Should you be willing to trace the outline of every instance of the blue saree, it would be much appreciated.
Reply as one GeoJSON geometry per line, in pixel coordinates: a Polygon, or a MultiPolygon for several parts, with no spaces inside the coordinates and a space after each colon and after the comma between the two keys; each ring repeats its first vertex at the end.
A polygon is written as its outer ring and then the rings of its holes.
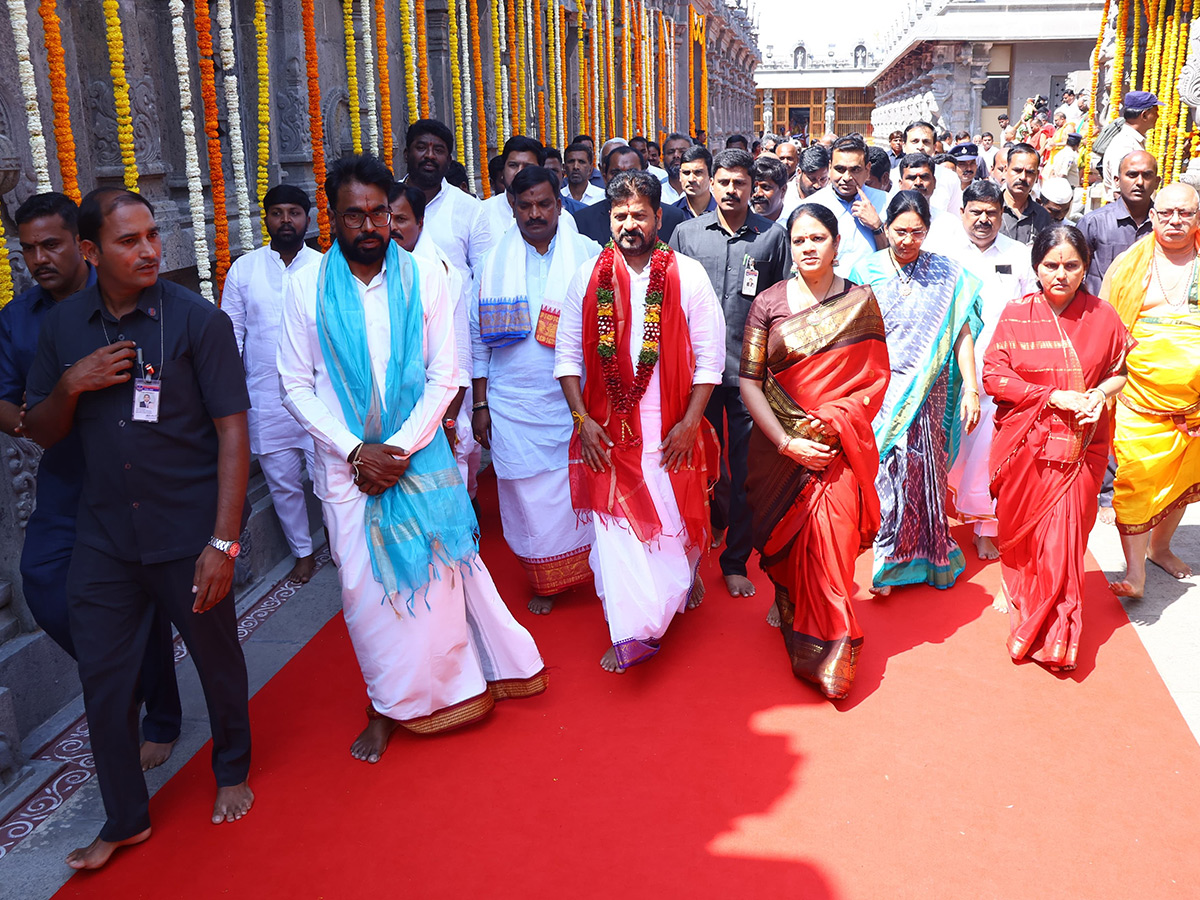
{"type": "Polygon", "coordinates": [[[850,280],[872,286],[883,316],[892,375],[881,409],[872,423],[881,459],[876,485],[881,505],[881,524],[874,546],[873,586],[878,587],[925,583],[941,589],[950,587],[965,567],[964,555],[950,534],[945,508],[947,472],[957,453],[960,435],[959,402],[963,382],[954,353],[955,341],[965,325],[974,338],[981,329],[980,281],[954,261],[937,254],[921,252],[917,260],[898,271],[888,251],[884,249],[857,263],[850,280]]]}

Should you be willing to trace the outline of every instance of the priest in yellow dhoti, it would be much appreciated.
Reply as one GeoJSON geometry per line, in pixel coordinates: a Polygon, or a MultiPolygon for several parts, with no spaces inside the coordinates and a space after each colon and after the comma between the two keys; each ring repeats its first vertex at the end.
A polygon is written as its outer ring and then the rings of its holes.
{"type": "Polygon", "coordinates": [[[1110,584],[1116,594],[1137,599],[1144,591],[1147,558],[1177,579],[1192,575],[1192,568],[1172,552],[1171,541],[1188,503],[1200,500],[1200,299],[1197,279],[1200,250],[1200,195],[1190,186],[1176,182],[1160,191],[1150,215],[1154,230],[1113,261],[1104,279],[1100,295],[1110,301],[1138,344],[1128,354],[1128,383],[1118,398],[1114,446],[1117,463],[1113,504],[1128,568],[1124,578],[1110,584]]]}

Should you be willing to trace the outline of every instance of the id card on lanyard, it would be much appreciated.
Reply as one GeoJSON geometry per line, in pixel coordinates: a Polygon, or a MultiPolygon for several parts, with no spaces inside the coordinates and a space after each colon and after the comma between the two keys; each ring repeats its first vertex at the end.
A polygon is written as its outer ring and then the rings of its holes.
{"type": "Polygon", "coordinates": [[[159,408],[161,393],[161,373],[156,375],[153,365],[143,363],[142,351],[140,346],[137,350],[137,365],[143,375],[134,379],[134,394],[131,420],[137,422],[157,423],[159,419],[159,408]]]}
{"type": "Polygon", "coordinates": [[[753,297],[757,295],[758,275],[756,267],[756,259],[747,253],[744,257],[744,269],[741,293],[748,296],[753,297]]]}

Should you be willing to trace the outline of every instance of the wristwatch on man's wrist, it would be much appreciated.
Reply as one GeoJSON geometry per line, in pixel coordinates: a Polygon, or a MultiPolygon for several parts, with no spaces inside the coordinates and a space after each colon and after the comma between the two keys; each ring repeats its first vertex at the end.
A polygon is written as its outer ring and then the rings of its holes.
{"type": "Polygon", "coordinates": [[[239,542],[235,540],[221,540],[212,535],[207,544],[223,553],[230,559],[236,559],[239,555],[241,551],[241,546],[239,542]]]}

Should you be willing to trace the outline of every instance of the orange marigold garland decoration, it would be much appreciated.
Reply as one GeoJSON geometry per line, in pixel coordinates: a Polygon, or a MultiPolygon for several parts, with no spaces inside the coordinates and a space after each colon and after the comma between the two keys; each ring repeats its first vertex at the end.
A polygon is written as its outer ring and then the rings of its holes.
{"type": "Polygon", "coordinates": [[[544,54],[545,34],[543,22],[542,0],[534,0],[535,17],[534,26],[534,50],[535,62],[538,133],[539,140],[545,142],[547,133],[546,126],[546,108],[545,59],[544,54]]]}
{"type": "Polygon", "coordinates": [[[106,35],[117,122],[117,136],[124,172],[124,183],[127,189],[137,192],[139,174],[136,159],[129,90],[125,72],[124,44],[118,0],[104,0],[103,4],[106,26],[106,35]]]}
{"type": "Polygon", "coordinates": [[[695,37],[694,22],[695,15],[689,3],[688,10],[688,17],[689,21],[686,44],[687,50],[687,81],[688,121],[689,135],[695,138],[698,134],[695,124],[695,91],[694,68],[695,37]]]}
{"type": "Polygon", "coordinates": [[[2,219],[0,219],[0,309],[13,299],[14,292],[9,255],[2,219]]]}
{"type": "Polygon", "coordinates": [[[343,0],[343,30],[347,72],[348,102],[352,146],[355,153],[359,154],[363,152],[361,110],[358,89],[357,54],[353,15],[353,0],[343,0]]]}
{"type": "Polygon", "coordinates": [[[215,274],[218,291],[223,290],[224,279],[231,262],[221,144],[219,134],[217,100],[215,82],[211,22],[207,0],[194,0],[194,14],[199,53],[198,57],[204,112],[204,128],[207,139],[208,158],[215,233],[215,274]]]}
{"type": "Polygon", "coordinates": [[[81,200],[78,180],[75,144],[70,119],[69,96],[66,83],[65,54],[61,37],[60,20],[56,10],[56,0],[41,0],[38,13],[42,19],[50,81],[57,156],[63,185],[63,192],[77,203],[81,200]]]}
{"type": "Polygon", "coordinates": [[[422,118],[428,118],[430,114],[430,98],[426,25],[426,13],[425,0],[415,0],[416,60],[417,64],[418,82],[422,87],[420,95],[420,110],[422,118]]]}
{"type": "MultiPolygon", "coordinates": [[[[256,41],[258,89],[258,133],[256,187],[256,195],[260,204],[269,187],[270,131],[270,76],[265,4],[265,0],[255,0],[255,10],[254,21],[256,41]]],[[[269,236],[266,225],[266,209],[260,211],[263,243],[269,242],[269,236]]]]}
{"type": "MultiPolygon", "coordinates": [[[[476,119],[482,172],[486,173],[486,165],[488,148],[486,114],[482,105],[485,99],[481,53],[480,28],[478,13],[478,2],[474,0],[465,0],[468,8],[471,56],[471,66],[473,78],[475,99],[480,105],[476,119]]],[[[480,179],[485,200],[491,196],[490,182],[485,174],[480,179]]]]}
{"type": "Polygon", "coordinates": [[[376,54],[379,61],[379,96],[382,137],[382,150],[384,163],[392,168],[394,148],[393,144],[391,99],[389,54],[387,48],[387,22],[385,0],[375,0],[375,26],[376,54]]]}
{"type": "Polygon", "coordinates": [[[301,0],[302,24],[304,32],[310,137],[312,155],[313,175],[316,185],[316,202],[320,248],[328,247],[330,238],[330,224],[327,199],[324,189],[326,175],[324,142],[319,79],[319,61],[315,27],[314,0],[301,0]]]}

